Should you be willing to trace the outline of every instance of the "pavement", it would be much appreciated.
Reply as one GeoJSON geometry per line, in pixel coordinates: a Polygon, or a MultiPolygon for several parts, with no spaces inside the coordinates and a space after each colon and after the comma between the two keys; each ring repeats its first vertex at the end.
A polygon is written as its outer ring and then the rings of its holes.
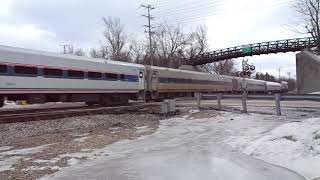
{"type": "Polygon", "coordinates": [[[84,163],[69,167],[58,172],[52,176],[42,178],[44,179],[59,180],[103,179],[122,180],[192,180],[196,179],[207,180],[223,180],[227,179],[232,180],[282,180],[286,179],[295,180],[304,180],[305,178],[297,173],[285,168],[274,165],[236,151],[224,141],[230,137],[241,134],[261,134],[267,132],[285,122],[281,117],[272,116],[237,114],[225,112],[220,115],[210,115],[210,118],[200,119],[193,118],[191,114],[182,118],[178,118],[162,121],[160,126],[156,133],[135,140],[118,142],[103,149],[97,150],[109,155],[98,160],[87,161],[84,163]]]}

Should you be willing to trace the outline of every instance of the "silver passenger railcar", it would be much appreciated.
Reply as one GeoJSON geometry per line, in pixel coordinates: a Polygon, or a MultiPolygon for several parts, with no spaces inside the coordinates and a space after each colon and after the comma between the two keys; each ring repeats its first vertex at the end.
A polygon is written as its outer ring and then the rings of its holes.
{"type": "Polygon", "coordinates": [[[267,81],[266,83],[267,87],[267,91],[268,93],[281,92],[282,91],[281,86],[281,84],[279,83],[273,82],[269,82],[267,81]]]}
{"type": "Polygon", "coordinates": [[[171,98],[181,96],[191,95],[195,92],[231,92],[233,88],[233,82],[232,78],[224,76],[211,74],[202,72],[192,71],[177,69],[168,68],[152,66],[146,66],[147,74],[147,98],[152,99],[156,99],[171,98]]]}
{"type": "Polygon", "coordinates": [[[145,85],[144,77],[145,75],[145,67],[140,65],[118,62],[107,60],[89,58],[70,55],[64,55],[52,53],[0,46],[0,105],[3,105],[4,96],[11,100],[28,100],[28,103],[40,103],[53,101],[82,102],[89,104],[101,103],[102,104],[124,103],[131,99],[137,99],[138,95],[143,93],[145,85]]]}
{"type": "Polygon", "coordinates": [[[59,101],[66,102],[85,102],[90,105],[98,103],[104,105],[123,104],[127,103],[129,99],[135,100],[141,98],[158,100],[160,99],[187,96],[191,96],[196,92],[206,93],[215,92],[226,92],[235,93],[245,91],[250,93],[285,92],[288,88],[286,83],[277,83],[258,80],[211,74],[199,71],[176,69],[152,66],[146,66],[100,59],[52,53],[0,46],[0,106],[3,106],[5,96],[9,100],[27,100],[30,104],[34,103],[55,102],[59,101]]]}

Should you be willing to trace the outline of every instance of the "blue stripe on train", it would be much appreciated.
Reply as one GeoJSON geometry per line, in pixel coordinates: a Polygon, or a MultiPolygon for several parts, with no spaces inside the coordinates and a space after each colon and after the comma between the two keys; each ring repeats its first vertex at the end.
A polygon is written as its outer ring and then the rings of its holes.
{"type": "Polygon", "coordinates": [[[139,77],[134,75],[126,75],[125,74],[124,81],[133,82],[139,82],[139,77]]]}

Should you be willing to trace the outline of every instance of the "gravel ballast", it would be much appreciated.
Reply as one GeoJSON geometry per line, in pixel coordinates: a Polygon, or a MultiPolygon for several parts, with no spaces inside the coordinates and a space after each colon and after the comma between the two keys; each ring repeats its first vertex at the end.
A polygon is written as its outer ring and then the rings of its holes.
{"type": "MultiPolygon", "coordinates": [[[[62,168],[87,160],[86,153],[91,153],[96,149],[102,148],[117,141],[126,139],[130,140],[135,139],[141,136],[153,133],[158,127],[161,116],[150,114],[122,114],[120,115],[100,115],[77,117],[53,120],[6,124],[0,124],[0,179],[19,179],[27,180],[38,179],[43,176],[51,174],[58,171],[62,168]]],[[[107,156],[107,154],[93,154],[97,157],[102,156],[107,156]]]]}

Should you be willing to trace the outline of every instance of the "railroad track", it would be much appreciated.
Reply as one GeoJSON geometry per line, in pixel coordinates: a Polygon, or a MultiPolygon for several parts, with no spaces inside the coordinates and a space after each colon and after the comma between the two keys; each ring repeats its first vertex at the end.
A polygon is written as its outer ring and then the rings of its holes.
{"type": "Polygon", "coordinates": [[[15,111],[6,111],[5,113],[1,112],[0,119],[0,124],[12,123],[19,122],[38,121],[43,120],[49,120],[65,118],[72,117],[85,116],[103,114],[116,114],[131,113],[138,112],[143,109],[147,107],[152,110],[148,112],[154,113],[155,111],[151,109],[160,105],[157,103],[143,104],[145,103],[133,103],[126,106],[108,107],[103,107],[99,106],[95,107],[72,107],[68,108],[38,109],[19,110],[15,111]]]}

